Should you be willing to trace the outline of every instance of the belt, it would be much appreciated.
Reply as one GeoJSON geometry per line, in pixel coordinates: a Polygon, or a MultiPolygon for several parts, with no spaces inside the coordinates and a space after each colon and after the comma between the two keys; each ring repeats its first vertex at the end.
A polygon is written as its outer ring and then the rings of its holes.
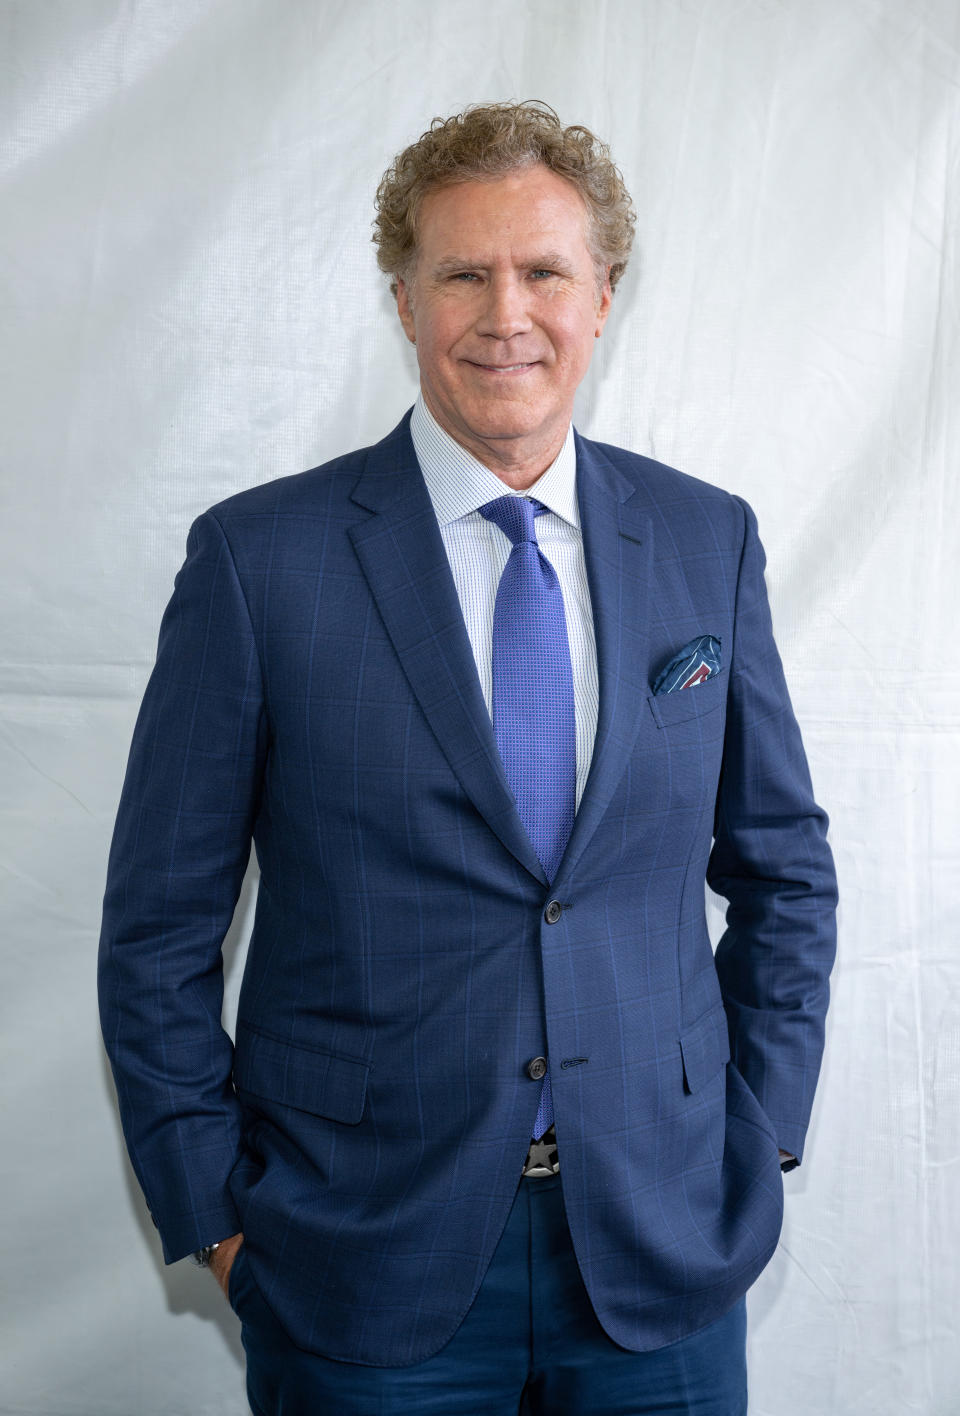
{"type": "Polygon", "coordinates": [[[559,1163],[554,1123],[551,1125],[539,1140],[532,1140],[527,1155],[522,1172],[522,1177],[533,1178],[544,1178],[559,1172],[559,1163]]]}

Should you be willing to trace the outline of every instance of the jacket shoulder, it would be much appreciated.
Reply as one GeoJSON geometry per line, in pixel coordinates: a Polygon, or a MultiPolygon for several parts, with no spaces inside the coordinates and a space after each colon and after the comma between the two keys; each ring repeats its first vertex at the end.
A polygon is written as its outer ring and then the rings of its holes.
{"type": "Polygon", "coordinates": [[[394,429],[379,442],[345,453],[311,469],[276,478],[234,494],[208,508],[206,515],[212,515],[224,528],[264,518],[326,516],[349,510],[352,492],[372,453],[394,459],[401,455],[405,438],[408,443],[409,412],[394,429]]]}
{"type": "Polygon", "coordinates": [[[310,469],[278,477],[236,493],[209,507],[206,511],[224,525],[235,525],[247,519],[267,516],[308,514],[312,510],[330,509],[331,502],[346,501],[365,463],[369,448],[363,448],[343,455],[310,469]]]}
{"type": "Polygon", "coordinates": [[[585,449],[593,456],[606,461],[632,485],[631,505],[646,512],[657,523],[673,526],[682,523],[688,535],[698,526],[709,527],[737,546],[742,542],[746,524],[753,516],[743,499],[720,487],[651,458],[614,445],[582,439],[585,449]]]}

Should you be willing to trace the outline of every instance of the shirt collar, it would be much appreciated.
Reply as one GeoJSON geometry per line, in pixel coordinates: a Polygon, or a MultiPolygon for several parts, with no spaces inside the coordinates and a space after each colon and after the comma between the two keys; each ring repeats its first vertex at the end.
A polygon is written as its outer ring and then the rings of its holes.
{"type": "Polygon", "coordinates": [[[533,497],[565,521],[579,530],[580,522],[576,491],[576,457],[572,423],[568,428],[561,450],[553,463],[526,492],[514,492],[489,469],[458,443],[441,427],[428,409],[421,393],[412,412],[410,429],[415,451],[439,525],[448,525],[500,496],[512,494],[533,497]]]}

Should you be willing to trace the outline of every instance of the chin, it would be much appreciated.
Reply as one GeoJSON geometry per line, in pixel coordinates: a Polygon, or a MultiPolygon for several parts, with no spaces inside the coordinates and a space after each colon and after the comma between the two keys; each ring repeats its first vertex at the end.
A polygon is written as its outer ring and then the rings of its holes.
{"type": "Polygon", "coordinates": [[[473,435],[485,441],[520,439],[537,432],[541,425],[538,420],[517,418],[492,417],[485,419],[477,419],[468,425],[473,435]]]}
{"type": "Polygon", "coordinates": [[[543,414],[508,398],[502,400],[464,408],[462,422],[480,437],[520,437],[528,435],[542,426],[545,420],[543,414]]]}

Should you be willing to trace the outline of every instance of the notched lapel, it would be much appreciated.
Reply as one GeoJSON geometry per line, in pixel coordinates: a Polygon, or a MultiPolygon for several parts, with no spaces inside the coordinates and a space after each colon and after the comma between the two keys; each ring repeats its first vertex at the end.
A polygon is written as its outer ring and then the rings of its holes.
{"type": "Polygon", "coordinates": [[[630,504],[635,488],[597,447],[577,436],[577,486],[585,560],[593,612],[598,659],[599,709],[594,755],[572,833],[555,884],[559,885],[573,870],[608,807],[633,750],[645,707],[647,676],[650,571],[653,533],[649,515],[630,504]]]}
{"type": "Polygon", "coordinates": [[[351,528],[349,533],[373,597],[407,678],[440,746],[470,799],[503,843],[529,872],[546,885],[546,878],[518,815],[494,738],[453,578],[430,498],[417,463],[406,419],[391,436],[370,450],[365,469],[353,493],[353,500],[373,513],[368,520],[351,528]]]}

